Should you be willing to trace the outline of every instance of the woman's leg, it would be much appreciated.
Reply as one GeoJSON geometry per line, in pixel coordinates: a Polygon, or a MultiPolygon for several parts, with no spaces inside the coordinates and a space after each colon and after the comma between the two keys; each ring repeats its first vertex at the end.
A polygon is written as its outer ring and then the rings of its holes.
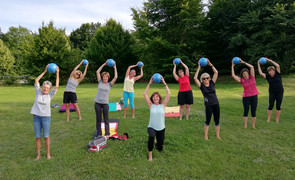
{"type": "Polygon", "coordinates": [[[160,131],[156,131],[156,135],[157,145],[156,147],[158,151],[162,151],[163,150],[163,146],[165,137],[165,129],[164,129],[160,131]]]}
{"type": "Polygon", "coordinates": [[[65,104],[66,108],[66,115],[67,121],[69,121],[70,113],[70,104],[65,104]]]}
{"type": "Polygon", "coordinates": [[[37,155],[35,159],[35,160],[39,160],[41,156],[40,152],[41,148],[41,138],[36,138],[36,145],[37,155]]]}
{"type": "Polygon", "coordinates": [[[124,116],[125,118],[127,116],[126,112],[127,114],[128,99],[128,93],[125,91],[123,91],[123,102],[124,100],[123,107],[124,116]]]}
{"type": "Polygon", "coordinates": [[[73,105],[76,111],[80,121],[81,120],[82,120],[80,111],[78,105],[78,103],[74,103],[73,105]]]}
{"type": "Polygon", "coordinates": [[[101,136],[102,134],[101,128],[102,116],[102,112],[100,104],[96,103],[95,102],[94,109],[95,107],[96,117],[96,122],[97,136],[101,136]]]}
{"type": "Polygon", "coordinates": [[[47,159],[51,159],[50,150],[50,131],[51,117],[42,117],[42,122],[43,132],[43,136],[45,140],[46,149],[47,159]]]}
{"type": "Polygon", "coordinates": [[[255,125],[256,121],[256,113],[258,101],[258,96],[256,95],[257,96],[252,96],[251,99],[250,104],[251,102],[251,110],[252,122],[252,126],[255,130],[256,129],[255,125]]]}
{"type": "Polygon", "coordinates": [[[149,139],[148,140],[148,148],[149,154],[148,152],[149,159],[147,160],[151,161],[153,160],[152,153],[154,145],[154,138],[156,134],[155,130],[151,128],[148,128],[149,139]]]}
{"type": "Polygon", "coordinates": [[[109,125],[109,105],[107,104],[103,104],[102,108],[103,112],[104,121],[105,125],[105,136],[110,136],[109,125]]]}
{"type": "Polygon", "coordinates": [[[215,124],[216,137],[221,140],[220,133],[220,108],[219,104],[217,104],[213,106],[213,113],[215,124]]]}
{"type": "Polygon", "coordinates": [[[39,160],[41,156],[40,152],[41,148],[41,121],[40,116],[33,115],[33,122],[35,135],[36,141],[36,145],[37,155],[35,159],[35,160],[39,160]]]}
{"type": "Polygon", "coordinates": [[[279,123],[279,120],[281,112],[281,103],[282,105],[284,91],[283,91],[279,93],[278,93],[276,97],[276,122],[279,123]]]}
{"type": "Polygon", "coordinates": [[[46,149],[47,159],[51,159],[50,150],[50,137],[46,137],[48,138],[44,138],[45,140],[46,149]]]}
{"type": "Polygon", "coordinates": [[[207,140],[208,140],[208,136],[209,126],[211,120],[212,114],[212,107],[209,105],[205,105],[205,116],[206,120],[204,126],[204,139],[207,140]]]}
{"type": "Polygon", "coordinates": [[[134,93],[132,92],[130,93],[129,94],[130,106],[131,108],[132,118],[135,118],[134,111],[135,113],[134,99],[134,93]]]}
{"type": "Polygon", "coordinates": [[[243,97],[243,102],[244,112],[243,116],[244,124],[244,128],[247,128],[247,125],[248,115],[250,102],[249,97],[243,97]]]}
{"type": "Polygon", "coordinates": [[[180,110],[179,111],[180,115],[179,120],[182,120],[183,113],[184,109],[184,105],[180,105],[180,110]]]}
{"type": "Polygon", "coordinates": [[[190,104],[186,104],[186,120],[188,120],[190,111],[190,104]]]}
{"type": "Polygon", "coordinates": [[[272,111],[274,106],[275,98],[275,94],[273,92],[269,92],[269,100],[268,111],[268,115],[267,122],[271,122],[270,121],[272,115],[272,111]]]}

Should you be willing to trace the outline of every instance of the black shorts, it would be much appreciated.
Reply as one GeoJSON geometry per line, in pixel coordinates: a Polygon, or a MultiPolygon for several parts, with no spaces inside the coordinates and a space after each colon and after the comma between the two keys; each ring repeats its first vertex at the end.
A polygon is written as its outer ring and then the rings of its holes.
{"type": "Polygon", "coordinates": [[[188,91],[178,92],[178,104],[180,105],[189,104],[193,104],[193,94],[191,89],[190,91],[188,91]]]}
{"type": "Polygon", "coordinates": [[[71,104],[77,103],[77,97],[76,93],[72,92],[66,92],[65,90],[63,98],[63,103],[66,104],[73,103],[71,104]]]}

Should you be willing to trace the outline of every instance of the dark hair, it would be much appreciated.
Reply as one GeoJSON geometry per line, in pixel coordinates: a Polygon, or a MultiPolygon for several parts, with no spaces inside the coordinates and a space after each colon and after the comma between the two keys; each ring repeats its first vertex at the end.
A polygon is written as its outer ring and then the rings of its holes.
{"type": "Polygon", "coordinates": [[[185,72],[182,70],[184,69],[178,69],[178,74],[179,72],[180,71],[185,72]]]}
{"type": "Polygon", "coordinates": [[[249,70],[247,68],[243,68],[240,73],[240,74],[243,78],[243,73],[246,72],[249,74],[249,70]]]}
{"type": "Polygon", "coordinates": [[[162,104],[162,98],[160,94],[158,93],[160,92],[155,92],[151,95],[150,99],[153,104],[154,102],[153,101],[153,97],[156,95],[158,95],[160,100],[159,99],[159,104],[162,104]]]}

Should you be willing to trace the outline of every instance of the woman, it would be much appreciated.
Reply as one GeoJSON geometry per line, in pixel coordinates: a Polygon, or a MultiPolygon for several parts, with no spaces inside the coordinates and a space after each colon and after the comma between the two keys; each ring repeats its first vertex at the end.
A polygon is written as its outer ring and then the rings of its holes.
{"type": "Polygon", "coordinates": [[[49,64],[45,68],[44,72],[39,75],[35,80],[34,87],[35,85],[35,95],[36,93],[34,104],[32,108],[30,113],[33,114],[33,122],[36,141],[37,156],[36,156],[35,160],[39,160],[41,156],[40,152],[41,148],[41,131],[43,128],[43,136],[45,140],[46,150],[47,159],[51,159],[50,150],[50,138],[49,136],[51,120],[51,113],[50,104],[51,100],[56,93],[58,89],[59,85],[59,69],[57,66],[56,73],[56,83],[55,87],[51,90],[52,84],[50,81],[44,81],[42,85],[42,89],[40,89],[40,86],[39,81],[44,75],[47,71],[49,64]]]}
{"type": "Polygon", "coordinates": [[[263,73],[260,66],[259,59],[258,62],[258,68],[259,74],[267,80],[269,84],[269,100],[268,113],[268,117],[267,122],[270,122],[270,119],[272,115],[272,110],[274,106],[274,102],[276,101],[276,122],[279,123],[279,120],[281,112],[281,104],[283,99],[284,89],[282,83],[280,68],[279,64],[267,58],[265,58],[266,60],[274,65],[267,68],[267,70],[268,74],[263,73]]]}
{"type": "Polygon", "coordinates": [[[136,74],[136,72],[133,68],[131,71],[131,68],[137,67],[139,62],[135,65],[133,65],[129,66],[126,72],[125,77],[123,90],[123,94],[124,106],[123,104],[124,117],[126,117],[126,113],[128,104],[128,98],[129,100],[132,114],[132,118],[135,118],[134,113],[135,109],[134,108],[134,85],[135,81],[139,80],[143,75],[143,64],[141,67],[141,73],[139,76],[135,76],[136,74]]]}
{"type": "Polygon", "coordinates": [[[218,72],[217,70],[209,60],[208,58],[208,64],[212,69],[214,73],[214,74],[211,81],[211,79],[209,74],[207,73],[203,73],[200,78],[200,82],[198,79],[198,75],[201,68],[200,63],[198,63],[198,68],[195,74],[194,78],[195,82],[200,89],[204,97],[205,109],[206,120],[204,126],[204,136],[205,140],[208,140],[208,132],[212,114],[214,115],[216,137],[221,140],[220,133],[220,125],[219,121],[220,117],[220,108],[215,89],[215,83],[218,77],[218,72]]]}
{"type": "Polygon", "coordinates": [[[102,136],[101,124],[102,122],[102,113],[103,115],[105,126],[105,136],[108,138],[110,136],[109,127],[109,119],[108,115],[109,109],[109,93],[111,89],[112,85],[113,86],[117,79],[117,73],[116,62],[113,67],[114,69],[114,77],[111,82],[108,82],[110,78],[110,76],[108,72],[103,72],[100,76],[100,72],[102,69],[107,63],[107,61],[99,67],[96,73],[97,74],[98,84],[98,88],[97,93],[94,99],[95,103],[94,107],[96,112],[96,122],[97,136],[102,136]]]}
{"type": "Polygon", "coordinates": [[[162,103],[162,98],[160,94],[158,92],[154,92],[149,98],[148,94],[149,88],[153,82],[152,77],[150,80],[145,90],[144,95],[145,100],[148,105],[150,109],[150,118],[148,128],[149,139],[148,142],[148,146],[149,154],[148,152],[149,160],[149,161],[153,161],[152,152],[154,145],[154,139],[156,135],[156,141],[157,141],[156,145],[156,149],[162,152],[165,134],[165,108],[169,101],[170,97],[170,91],[163,77],[160,79],[165,86],[166,90],[166,96],[163,102],[162,103]]]}
{"type": "Polygon", "coordinates": [[[246,65],[246,66],[250,68],[250,73],[249,75],[249,70],[246,68],[242,69],[241,72],[241,78],[235,75],[234,68],[235,65],[232,61],[232,75],[233,79],[237,81],[239,83],[241,83],[244,89],[243,96],[243,102],[244,112],[243,116],[244,122],[244,128],[247,128],[247,122],[248,118],[249,106],[251,106],[252,126],[255,130],[256,115],[256,111],[257,107],[258,99],[257,95],[259,94],[257,89],[256,86],[255,76],[254,67],[251,65],[245,62],[241,59],[240,58],[240,63],[242,63],[246,65]]]}
{"type": "Polygon", "coordinates": [[[82,72],[79,70],[77,70],[81,65],[83,63],[83,59],[74,69],[71,73],[71,74],[68,80],[65,91],[64,90],[63,102],[66,106],[66,111],[67,121],[69,121],[70,111],[70,103],[72,103],[76,111],[80,121],[81,120],[82,120],[80,112],[77,101],[76,88],[79,84],[84,78],[86,74],[88,66],[88,64],[86,64],[85,69],[83,75],[82,72]]]}
{"type": "Polygon", "coordinates": [[[182,117],[184,109],[184,104],[186,107],[186,118],[188,121],[190,110],[190,105],[193,104],[193,95],[190,84],[189,77],[189,70],[187,66],[180,60],[180,62],[183,66],[185,69],[185,73],[184,75],[184,71],[181,69],[178,70],[178,76],[176,73],[176,65],[174,61],[173,62],[174,66],[173,71],[173,75],[175,79],[175,80],[179,82],[178,103],[180,106],[180,115],[179,120],[182,120],[182,117]]]}

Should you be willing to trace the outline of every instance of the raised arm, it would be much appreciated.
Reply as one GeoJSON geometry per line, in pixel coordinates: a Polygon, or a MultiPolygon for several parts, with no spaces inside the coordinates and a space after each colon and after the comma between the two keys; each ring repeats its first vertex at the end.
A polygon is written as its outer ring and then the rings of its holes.
{"type": "Polygon", "coordinates": [[[276,70],[279,74],[280,72],[280,65],[274,61],[267,58],[265,59],[270,62],[276,67],[276,70]]]}
{"type": "Polygon", "coordinates": [[[199,72],[201,67],[199,61],[198,63],[198,67],[194,77],[194,80],[196,84],[199,88],[201,87],[201,83],[198,79],[199,72]]]}
{"type": "Polygon", "coordinates": [[[171,94],[168,86],[163,77],[162,78],[161,80],[165,87],[166,91],[166,96],[162,104],[164,108],[165,108],[169,101],[170,97],[171,94]]]}
{"type": "Polygon", "coordinates": [[[80,80],[79,78],[79,83],[83,80],[86,75],[87,71],[87,70],[89,63],[87,63],[84,70],[83,75],[82,73],[80,80]]]}
{"type": "Polygon", "coordinates": [[[96,72],[97,76],[97,80],[100,81],[101,80],[101,76],[100,73],[102,69],[107,63],[107,60],[105,63],[100,66],[96,72]]]}
{"type": "Polygon", "coordinates": [[[57,67],[56,72],[56,82],[54,90],[55,89],[56,92],[58,90],[59,86],[59,67],[57,67]]]}
{"type": "Polygon", "coordinates": [[[178,81],[178,77],[179,78],[177,74],[176,73],[176,65],[174,61],[173,62],[174,66],[173,71],[173,77],[174,77],[176,81],[178,81]]]}
{"type": "Polygon", "coordinates": [[[117,79],[118,75],[117,73],[116,62],[115,63],[113,67],[114,69],[114,77],[111,82],[112,87],[113,86],[117,79]]]}
{"type": "Polygon", "coordinates": [[[126,72],[125,77],[126,78],[129,76],[131,68],[138,66],[139,61],[136,65],[131,65],[127,68],[126,72]]]}
{"type": "Polygon", "coordinates": [[[140,69],[141,72],[140,75],[136,76],[134,79],[134,81],[136,81],[143,77],[143,68],[144,64],[143,64],[140,69]]]}
{"type": "Polygon", "coordinates": [[[74,75],[77,70],[81,65],[83,63],[83,59],[73,70],[70,75],[70,77],[74,76],[74,75]]]}
{"type": "Polygon", "coordinates": [[[42,78],[47,71],[49,64],[48,64],[45,69],[35,80],[35,85],[39,84],[40,79],[42,78]]]}
{"type": "Polygon", "coordinates": [[[234,65],[235,65],[232,61],[232,65],[231,70],[232,68],[231,72],[233,79],[237,81],[239,84],[241,82],[241,78],[235,75],[234,69],[234,65]]]}
{"type": "Polygon", "coordinates": [[[241,59],[240,58],[241,63],[243,63],[250,68],[250,73],[254,78],[255,76],[254,66],[246,62],[245,62],[241,59]]]}
{"type": "Polygon", "coordinates": [[[259,60],[257,62],[258,70],[259,74],[264,78],[266,78],[266,74],[262,72],[259,60]]]}
{"type": "Polygon", "coordinates": [[[144,92],[144,96],[145,100],[149,107],[150,109],[152,105],[153,104],[148,95],[149,88],[150,86],[153,82],[152,77],[151,78],[144,92]]]}
{"type": "Polygon", "coordinates": [[[185,73],[188,77],[189,75],[189,69],[182,61],[181,59],[180,62],[183,66],[185,69],[185,73]]]}
{"type": "Polygon", "coordinates": [[[208,64],[212,69],[214,73],[212,79],[213,82],[215,83],[218,77],[218,72],[216,68],[214,66],[209,60],[210,59],[206,59],[208,60],[208,64]]]}

